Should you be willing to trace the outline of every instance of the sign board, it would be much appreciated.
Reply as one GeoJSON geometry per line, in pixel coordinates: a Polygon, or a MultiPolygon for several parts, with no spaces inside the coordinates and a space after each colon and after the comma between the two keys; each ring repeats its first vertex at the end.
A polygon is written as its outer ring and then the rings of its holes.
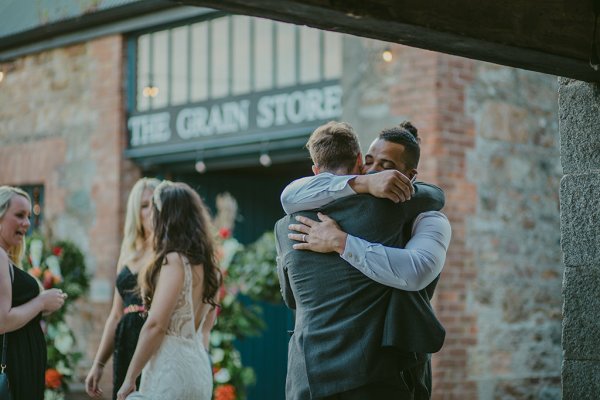
{"type": "Polygon", "coordinates": [[[258,134],[266,134],[267,138],[269,133],[279,132],[294,128],[306,127],[308,132],[325,122],[338,119],[342,114],[342,90],[338,80],[286,88],[231,97],[137,113],[130,115],[127,122],[129,134],[129,149],[140,149],[182,143],[199,143],[204,140],[258,134]]]}

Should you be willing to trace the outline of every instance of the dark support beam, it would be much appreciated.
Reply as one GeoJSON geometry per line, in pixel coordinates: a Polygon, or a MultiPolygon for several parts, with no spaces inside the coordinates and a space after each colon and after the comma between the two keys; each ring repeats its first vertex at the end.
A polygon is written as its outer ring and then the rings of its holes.
{"type": "Polygon", "coordinates": [[[475,2],[467,0],[459,0],[454,2],[417,0],[340,1],[326,0],[178,0],[177,3],[214,8],[236,13],[256,16],[333,31],[342,32],[475,59],[586,81],[600,81],[600,73],[589,66],[589,58],[594,18],[591,1],[572,2],[565,0],[551,0],[544,2],[533,2],[513,0],[475,2]]]}

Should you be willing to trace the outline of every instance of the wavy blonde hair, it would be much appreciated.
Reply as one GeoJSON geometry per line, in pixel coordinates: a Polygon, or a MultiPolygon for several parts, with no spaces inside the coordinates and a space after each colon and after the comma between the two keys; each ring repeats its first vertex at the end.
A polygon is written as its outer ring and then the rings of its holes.
{"type": "MultiPolygon", "coordinates": [[[[10,206],[11,201],[13,197],[18,195],[24,197],[31,203],[30,196],[26,192],[19,188],[4,185],[0,187],[0,219],[4,216],[10,206]]],[[[13,263],[20,267],[21,265],[21,261],[25,251],[25,238],[23,238],[22,242],[18,245],[6,250],[13,263]]]]}
{"type": "Polygon", "coordinates": [[[140,179],[134,184],[128,197],[122,244],[117,267],[119,270],[130,257],[136,258],[140,256],[143,249],[146,236],[140,216],[142,197],[144,190],[149,189],[153,191],[160,183],[158,179],[145,177],[140,179]]]}

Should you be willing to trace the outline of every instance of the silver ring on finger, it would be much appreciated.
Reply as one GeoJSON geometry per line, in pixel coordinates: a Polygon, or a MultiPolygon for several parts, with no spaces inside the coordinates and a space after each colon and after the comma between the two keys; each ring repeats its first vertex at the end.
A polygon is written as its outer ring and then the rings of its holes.
{"type": "Polygon", "coordinates": [[[307,242],[306,238],[306,234],[303,234],[302,236],[302,240],[303,242],[307,242]]]}

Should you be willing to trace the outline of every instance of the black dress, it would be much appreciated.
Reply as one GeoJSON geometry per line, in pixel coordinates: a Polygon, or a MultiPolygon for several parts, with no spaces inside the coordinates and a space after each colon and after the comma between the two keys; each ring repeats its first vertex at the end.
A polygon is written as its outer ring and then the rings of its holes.
{"type": "MultiPolygon", "coordinates": [[[[145,320],[144,313],[135,310],[142,306],[142,301],[134,290],[137,286],[137,274],[133,274],[126,265],[118,275],[116,281],[116,286],[123,301],[125,313],[119,322],[115,334],[115,340],[113,360],[113,399],[116,399],[117,393],[123,382],[136,347],[139,335],[145,320]]],[[[139,377],[136,384],[139,389],[139,377]]]]}
{"type": "MultiPolygon", "coordinates": [[[[7,371],[12,393],[14,399],[43,400],[45,383],[44,379],[47,359],[47,353],[45,339],[40,325],[41,313],[20,329],[7,333],[7,371]]],[[[21,269],[13,266],[14,278],[12,285],[12,307],[16,307],[28,302],[39,295],[40,289],[36,280],[21,269]]]]}

